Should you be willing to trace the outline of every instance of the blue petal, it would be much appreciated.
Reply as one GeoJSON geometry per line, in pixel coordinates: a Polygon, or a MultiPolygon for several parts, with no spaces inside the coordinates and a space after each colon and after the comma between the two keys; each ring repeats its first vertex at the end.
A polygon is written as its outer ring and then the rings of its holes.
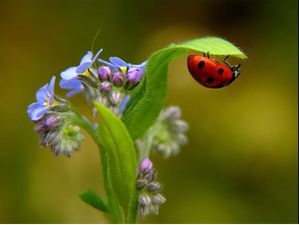
{"type": "Polygon", "coordinates": [[[44,85],[43,87],[39,88],[39,89],[36,93],[36,99],[38,103],[42,104],[47,101],[50,96],[50,93],[48,91],[48,84],[44,85]]]}
{"type": "Polygon", "coordinates": [[[95,62],[99,55],[103,50],[104,49],[100,49],[93,58],[91,62],[92,65],[94,62],[95,62]]]}
{"type": "Polygon", "coordinates": [[[29,106],[27,110],[27,113],[29,117],[32,121],[34,121],[38,120],[43,117],[45,113],[50,109],[38,103],[33,103],[30,105],[29,106]]]}
{"type": "Polygon", "coordinates": [[[47,90],[50,94],[52,96],[54,96],[54,90],[56,77],[54,76],[53,75],[50,81],[50,84],[48,85],[47,90]]]}
{"type": "Polygon", "coordinates": [[[106,60],[98,59],[99,63],[100,62],[107,65],[113,69],[113,70],[117,70],[120,67],[127,67],[131,68],[136,67],[142,68],[145,71],[146,66],[147,62],[147,61],[142,62],[144,63],[138,64],[134,64],[128,63],[121,59],[117,57],[110,57],[109,60],[111,62],[104,61],[106,60]]]}
{"type": "Polygon", "coordinates": [[[71,67],[67,69],[61,73],[61,77],[66,80],[69,80],[77,76],[78,75],[76,71],[77,69],[77,67],[71,67]]]}
{"type": "Polygon", "coordinates": [[[67,99],[68,98],[69,98],[76,94],[80,93],[81,91],[82,93],[82,89],[74,89],[70,91],[66,94],[67,99]]]}
{"type": "Polygon", "coordinates": [[[55,94],[54,93],[54,89],[56,77],[54,76],[53,75],[50,81],[50,83],[47,87],[47,90],[49,98],[49,105],[51,106],[53,103],[55,94]]]}
{"type": "Polygon", "coordinates": [[[84,63],[78,66],[76,70],[76,72],[78,75],[82,75],[87,69],[91,67],[92,63],[91,62],[87,62],[85,63],[84,63]]]}
{"type": "Polygon", "coordinates": [[[73,79],[71,80],[61,80],[59,84],[61,88],[66,89],[74,89],[83,88],[81,81],[77,79],[73,79]]]}
{"type": "Polygon", "coordinates": [[[124,67],[122,66],[126,67],[130,65],[121,59],[117,57],[110,57],[109,60],[112,64],[118,67],[124,67]]]}
{"type": "Polygon", "coordinates": [[[66,94],[66,97],[71,97],[75,94],[82,92],[84,89],[84,88],[80,80],[76,79],[71,79],[73,80],[61,80],[59,84],[61,88],[66,89],[72,90],[66,94]]]}
{"type": "Polygon", "coordinates": [[[80,62],[80,65],[82,65],[82,64],[87,62],[91,62],[93,54],[91,51],[88,51],[82,58],[80,62]]]}
{"type": "Polygon", "coordinates": [[[49,86],[51,90],[53,90],[55,85],[56,76],[52,76],[52,78],[51,78],[49,86]]]}
{"type": "Polygon", "coordinates": [[[138,67],[142,69],[143,69],[144,72],[146,67],[147,61],[142,62],[144,63],[138,64],[131,64],[129,65],[133,68],[134,67],[138,67]]]}
{"type": "Polygon", "coordinates": [[[27,109],[28,116],[30,117],[29,114],[31,114],[34,109],[39,106],[41,105],[38,103],[33,103],[29,105],[27,109]]]}
{"type": "Polygon", "coordinates": [[[130,99],[130,95],[126,95],[128,96],[125,96],[120,106],[120,110],[119,113],[121,113],[125,110],[126,106],[130,99]]]}
{"type": "Polygon", "coordinates": [[[147,63],[147,61],[144,61],[143,63],[139,65],[143,70],[144,71],[145,71],[147,63]]]}
{"type": "Polygon", "coordinates": [[[109,66],[110,67],[113,69],[117,69],[118,67],[113,65],[113,64],[110,63],[104,60],[100,59],[97,60],[97,61],[109,66]]]}

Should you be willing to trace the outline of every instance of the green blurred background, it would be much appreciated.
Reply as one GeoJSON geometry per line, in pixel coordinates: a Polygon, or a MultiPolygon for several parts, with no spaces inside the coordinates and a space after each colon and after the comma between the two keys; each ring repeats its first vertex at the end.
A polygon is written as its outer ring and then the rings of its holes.
{"type": "MultiPolygon", "coordinates": [[[[151,216],[140,223],[297,223],[298,215],[297,106],[298,56],[297,1],[249,1],[215,0],[211,1],[149,0],[116,1],[110,0],[14,0],[0,2],[1,121],[0,180],[0,223],[106,223],[102,214],[80,201],[78,194],[86,188],[93,188],[104,194],[97,149],[89,138],[84,141],[81,151],[75,153],[72,158],[54,157],[49,150],[40,147],[37,136],[33,131],[33,124],[26,116],[26,106],[33,101],[36,90],[50,79],[51,74],[59,75],[62,70],[78,63],[84,53],[91,48],[92,40],[98,29],[100,33],[94,44],[95,49],[104,48],[103,57],[118,56],[134,63],[142,62],[154,51],[169,44],[208,35],[224,37],[242,48],[248,55],[248,60],[242,62],[242,74],[233,84],[220,90],[207,89],[197,84],[187,72],[186,57],[174,61],[170,68],[168,105],[179,105],[182,109],[184,119],[190,123],[189,144],[184,147],[179,155],[166,160],[156,155],[153,160],[159,173],[159,179],[163,184],[167,202],[161,209],[159,216],[151,216]]],[[[80,97],[73,100],[81,111],[89,110],[80,97]]]]}

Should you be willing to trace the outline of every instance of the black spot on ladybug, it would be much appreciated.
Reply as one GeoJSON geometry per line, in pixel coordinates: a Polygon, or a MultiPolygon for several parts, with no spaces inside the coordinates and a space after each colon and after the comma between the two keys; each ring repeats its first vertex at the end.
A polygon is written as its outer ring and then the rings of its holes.
{"type": "Polygon", "coordinates": [[[197,66],[199,67],[197,68],[203,68],[205,66],[205,62],[204,61],[200,61],[197,66]]]}
{"type": "Polygon", "coordinates": [[[222,75],[224,71],[223,68],[219,68],[218,70],[218,74],[221,75],[222,75]]]}
{"type": "Polygon", "coordinates": [[[210,84],[211,83],[213,83],[214,79],[213,77],[208,77],[206,81],[206,82],[210,84]]]}

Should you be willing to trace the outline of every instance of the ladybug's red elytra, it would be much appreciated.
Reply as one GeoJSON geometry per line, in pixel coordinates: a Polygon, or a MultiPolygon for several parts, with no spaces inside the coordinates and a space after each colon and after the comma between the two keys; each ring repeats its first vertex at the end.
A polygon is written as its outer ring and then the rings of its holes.
{"type": "Polygon", "coordinates": [[[240,64],[232,66],[226,61],[229,56],[226,56],[223,60],[224,64],[217,61],[209,58],[209,54],[203,56],[199,55],[189,55],[188,60],[188,69],[191,74],[196,81],[206,87],[211,88],[221,88],[226,86],[233,82],[240,74],[240,64]]]}

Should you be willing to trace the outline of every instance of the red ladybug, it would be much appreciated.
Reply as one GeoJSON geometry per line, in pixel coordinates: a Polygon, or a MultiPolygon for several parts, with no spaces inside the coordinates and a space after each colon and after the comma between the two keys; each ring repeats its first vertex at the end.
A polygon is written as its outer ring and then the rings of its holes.
{"type": "Polygon", "coordinates": [[[232,66],[225,60],[230,56],[224,57],[223,64],[215,60],[209,58],[209,53],[206,58],[205,53],[204,56],[198,55],[190,55],[188,58],[188,69],[191,74],[196,81],[206,87],[211,88],[219,88],[227,86],[231,83],[239,76],[240,72],[240,64],[232,66]]]}

